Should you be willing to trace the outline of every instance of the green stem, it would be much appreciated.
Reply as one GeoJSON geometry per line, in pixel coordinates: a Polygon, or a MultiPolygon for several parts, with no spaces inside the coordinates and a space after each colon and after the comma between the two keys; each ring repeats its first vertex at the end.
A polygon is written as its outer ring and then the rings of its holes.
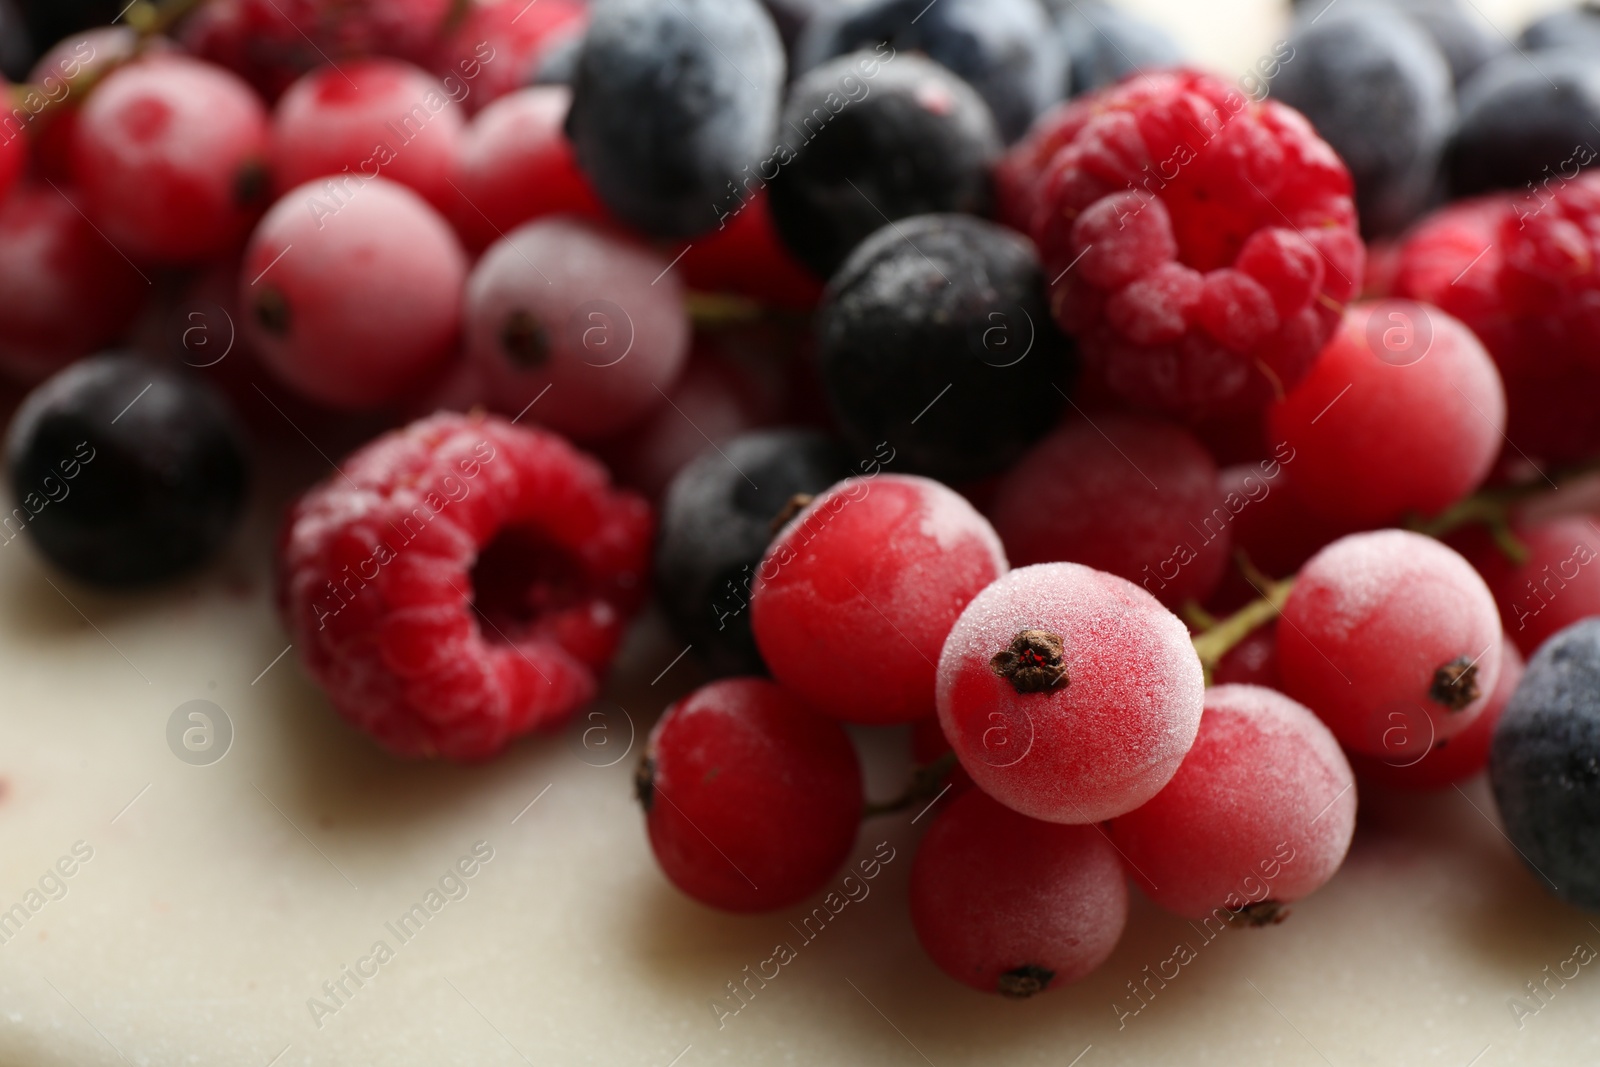
{"type": "Polygon", "coordinates": [[[1216,667],[1225,655],[1258,628],[1277,617],[1294,586],[1295,578],[1291,577],[1278,581],[1270,581],[1256,589],[1262,595],[1200,634],[1193,636],[1192,642],[1201,662],[1208,684],[1216,667]]]}

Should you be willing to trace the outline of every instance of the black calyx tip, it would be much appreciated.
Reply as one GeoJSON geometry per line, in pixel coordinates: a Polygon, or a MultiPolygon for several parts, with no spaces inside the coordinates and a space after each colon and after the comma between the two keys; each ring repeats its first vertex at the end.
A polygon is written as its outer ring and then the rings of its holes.
{"type": "Polygon", "coordinates": [[[1054,977],[1054,971],[1033,965],[1024,965],[1002,973],[998,980],[997,991],[1003,996],[1013,999],[1025,999],[1045,990],[1054,977]]]}
{"type": "Polygon", "coordinates": [[[257,205],[266,200],[271,187],[271,173],[262,161],[250,161],[240,168],[235,177],[233,193],[237,206],[247,208],[257,205]]]}
{"type": "Polygon", "coordinates": [[[528,310],[518,309],[508,316],[502,329],[500,340],[509,360],[517,369],[526,370],[541,366],[548,360],[551,348],[549,335],[541,323],[528,310]]]}
{"type": "Polygon", "coordinates": [[[634,775],[634,788],[635,794],[643,809],[648,814],[653,807],[655,762],[652,756],[646,755],[641,761],[634,775]]]}
{"type": "Polygon", "coordinates": [[[1429,693],[1431,699],[1453,712],[1463,710],[1480,697],[1476,663],[1463,655],[1443,665],[1435,671],[1429,693]]]}
{"type": "Polygon", "coordinates": [[[1259,928],[1280,923],[1290,914],[1286,903],[1269,899],[1245,905],[1230,911],[1230,922],[1236,925],[1259,928]]]}
{"type": "Polygon", "coordinates": [[[995,654],[990,661],[991,670],[1008,681],[1018,693],[1043,693],[1066,688],[1070,681],[1063,661],[1064,643],[1060,636],[1046,630],[1031,629],[1018,632],[1008,647],[995,654]]]}
{"type": "Polygon", "coordinates": [[[282,292],[268,285],[262,287],[255,301],[255,313],[260,326],[269,333],[279,336],[287,336],[290,326],[290,312],[288,304],[282,292]]]}

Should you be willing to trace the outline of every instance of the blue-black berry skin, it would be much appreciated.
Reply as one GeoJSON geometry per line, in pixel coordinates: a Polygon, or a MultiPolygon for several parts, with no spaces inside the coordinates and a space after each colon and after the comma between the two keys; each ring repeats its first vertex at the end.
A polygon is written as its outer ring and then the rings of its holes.
{"type": "Polygon", "coordinates": [[[828,278],[860,242],[888,221],[931,212],[989,213],[993,198],[991,169],[1003,149],[988,108],[972,88],[941,65],[885,46],[836,58],[807,72],[793,86],[779,131],[787,140],[770,180],[769,205],[778,234],[790,251],[820,278],[828,278]]]}
{"type": "Polygon", "coordinates": [[[1271,96],[1303,113],[1349,167],[1354,181],[1358,214],[1365,237],[1396,233],[1420,214],[1432,197],[1439,160],[1454,119],[1454,89],[1449,66],[1431,37],[1400,11],[1370,3],[1358,3],[1334,9],[1314,22],[1304,18],[1287,39],[1293,57],[1280,65],[1270,84],[1271,96]]]}
{"type": "Polygon", "coordinates": [[[1060,1],[1057,16],[1057,33],[1067,57],[1066,96],[1074,96],[1112,84],[1135,72],[1148,71],[1179,65],[1187,61],[1186,53],[1173,37],[1161,27],[1131,12],[1091,0],[1060,1]]]}
{"type": "Polygon", "coordinates": [[[1495,729],[1490,752],[1490,778],[1506,833],[1531,867],[1562,899],[1585,909],[1600,910],[1600,618],[1590,618],[1556,633],[1536,652],[1495,729]]]}
{"type": "Polygon", "coordinates": [[[791,78],[800,71],[798,49],[808,29],[813,23],[845,6],[846,0],[760,0],[771,16],[790,59],[791,78]]]}
{"type": "Polygon", "coordinates": [[[1412,20],[1432,38],[1449,65],[1454,83],[1458,86],[1485,63],[1509,49],[1507,39],[1478,12],[1461,0],[1333,0],[1294,0],[1295,13],[1301,20],[1320,19],[1322,12],[1332,12],[1335,2],[1341,8],[1362,4],[1400,12],[1412,20]]]}
{"type": "Polygon", "coordinates": [[[0,536],[8,540],[24,530],[43,554],[64,571],[88,583],[109,587],[130,587],[158,582],[193,568],[213,556],[234,529],[244,503],[248,479],[247,449],[234,417],[220,397],[196,378],[127,355],[97,356],[69,366],[31,392],[14,416],[6,442],[14,505],[0,536]]]}
{"type": "Polygon", "coordinates": [[[1595,162],[1600,144],[1600,66],[1593,51],[1579,47],[1526,54],[1509,53],[1482,67],[1461,89],[1458,98],[1458,122],[1446,149],[1442,169],[1451,195],[1468,196],[1499,188],[1524,189],[1531,183],[1539,187],[1548,180],[1570,180],[1579,168],[1595,162]]]}
{"type": "Polygon", "coordinates": [[[949,68],[975,88],[990,107],[1002,137],[1009,142],[1021,137],[1038,114],[1061,98],[1066,71],[1065,53],[1040,0],[917,0],[865,0],[845,7],[814,22],[801,43],[799,57],[805,68],[829,59],[887,42],[898,52],[918,52],[949,68]]]}
{"type": "Polygon", "coordinates": [[[1044,279],[1032,244],[1008,229],[968,216],[928,214],[883,227],[858,248],[828,284],[817,318],[818,367],[831,405],[853,450],[864,451],[885,440],[895,449],[894,469],[957,483],[981,478],[1004,469],[1056,422],[1075,362],[1070,342],[1056,329],[1046,301],[1044,279]]]}
{"type": "Polygon", "coordinates": [[[1570,47],[1582,47],[1592,51],[1600,51],[1600,5],[1584,3],[1554,10],[1528,24],[1519,36],[1518,44],[1526,50],[1541,50],[1570,47]]]}
{"type": "Polygon", "coordinates": [[[785,78],[785,61],[780,40],[767,12],[754,0],[603,0],[597,3],[572,75],[573,100],[566,127],[579,163],[606,206],[632,226],[658,237],[693,237],[718,226],[718,206],[774,148],[774,134],[785,78]]]}
{"type": "Polygon", "coordinates": [[[815,496],[850,474],[865,474],[869,468],[852,469],[840,444],[819,432],[795,428],[748,433],[703,453],[677,474],[665,494],[661,512],[655,568],[658,600],[677,631],[716,672],[727,674],[766,674],[751,631],[748,606],[762,559],[775,534],[774,523],[797,494],[815,496]]]}

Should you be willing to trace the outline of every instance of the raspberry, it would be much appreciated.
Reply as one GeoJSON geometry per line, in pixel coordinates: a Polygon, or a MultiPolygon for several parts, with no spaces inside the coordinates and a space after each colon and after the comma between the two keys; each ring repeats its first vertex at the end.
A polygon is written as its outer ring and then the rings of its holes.
{"type": "Polygon", "coordinates": [[[1337,324],[1344,304],[1360,290],[1364,252],[1357,233],[1350,174],[1299,114],[1271,100],[1254,102],[1215,76],[1177,70],[1150,74],[1073,101],[1045,117],[1001,165],[997,179],[1004,217],[1033,236],[1042,253],[1057,321],[1080,340],[1087,362],[1118,395],[1139,405],[1191,417],[1256,409],[1298,383],[1337,324]]]}
{"type": "Polygon", "coordinates": [[[306,493],[290,511],[282,537],[278,575],[280,608],[307,670],[326,690],[336,710],[397,755],[465,760],[489,757],[521,733],[558,723],[595,695],[598,680],[644,592],[652,524],[648,506],[634,495],[612,489],[603,467],[553,434],[513,425],[496,417],[440,414],[382,436],[346,459],[340,472],[306,493]]]}
{"type": "Polygon", "coordinates": [[[1477,335],[1496,362],[1505,385],[1508,411],[1506,437],[1527,454],[1559,461],[1586,458],[1600,450],[1600,422],[1593,418],[1592,396],[1600,386],[1600,319],[1592,310],[1600,295],[1600,174],[1586,173],[1535,196],[1527,193],[1503,194],[1451,205],[1419,223],[1401,247],[1393,294],[1434,304],[1460,319],[1477,335]]]}

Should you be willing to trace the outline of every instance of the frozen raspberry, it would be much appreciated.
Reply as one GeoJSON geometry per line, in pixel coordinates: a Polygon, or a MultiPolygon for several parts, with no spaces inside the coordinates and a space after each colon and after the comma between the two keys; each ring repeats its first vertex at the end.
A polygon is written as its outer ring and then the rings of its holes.
{"type": "Polygon", "coordinates": [[[1600,449],[1600,423],[1593,418],[1593,396],[1600,383],[1600,319],[1593,310],[1600,297],[1600,174],[1586,173],[1536,195],[1521,191],[1452,205],[1423,221],[1403,244],[1393,286],[1394,295],[1430,302],[1462,320],[1481,340],[1498,365],[1507,395],[1507,438],[1528,455],[1559,461],[1586,458],[1600,449]]]}
{"type": "Polygon", "coordinates": [[[440,414],[381,437],[345,460],[340,471],[302,497],[289,514],[280,548],[279,597],[282,613],[308,673],[325,688],[336,710],[397,755],[472,759],[489,757],[523,732],[555,724],[594,696],[598,681],[643,594],[653,522],[641,499],[612,488],[603,467],[555,435],[490,417],[440,414]]]}
{"type": "Polygon", "coordinates": [[[1298,383],[1339,320],[1343,305],[1360,290],[1364,253],[1357,232],[1349,172],[1300,115],[1273,101],[1254,101],[1216,76],[1177,70],[1150,74],[1080,98],[1044,118],[1002,164],[997,178],[1004,216],[1036,239],[1050,280],[1053,312],[1064,329],[1078,336],[1088,363],[1121,396],[1142,406],[1190,416],[1256,409],[1298,383]]]}

